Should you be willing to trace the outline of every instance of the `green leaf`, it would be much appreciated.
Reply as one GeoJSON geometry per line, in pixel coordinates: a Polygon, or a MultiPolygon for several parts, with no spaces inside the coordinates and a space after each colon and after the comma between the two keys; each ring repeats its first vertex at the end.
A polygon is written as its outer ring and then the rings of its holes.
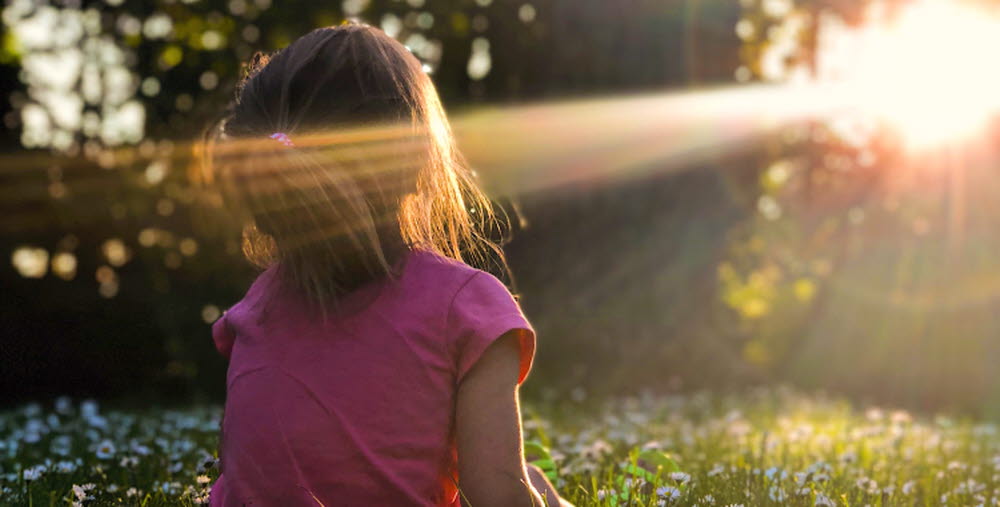
{"type": "Polygon", "coordinates": [[[661,469],[665,473],[678,472],[682,470],[678,464],[669,454],[654,450],[644,450],[638,456],[638,460],[657,469],[661,469]]]}
{"type": "Polygon", "coordinates": [[[7,64],[18,62],[21,56],[21,47],[18,40],[11,30],[6,30],[0,41],[0,63],[7,64]]]}
{"type": "Polygon", "coordinates": [[[541,442],[534,440],[524,442],[524,452],[525,456],[531,458],[528,460],[534,463],[540,460],[552,460],[549,450],[541,442]]]}

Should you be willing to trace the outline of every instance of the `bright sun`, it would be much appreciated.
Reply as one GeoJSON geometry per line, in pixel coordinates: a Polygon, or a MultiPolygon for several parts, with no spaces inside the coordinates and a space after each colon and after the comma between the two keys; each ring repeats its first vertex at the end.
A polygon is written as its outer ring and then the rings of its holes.
{"type": "Polygon", "coordinates": [[[1000,18],[993,12],[955,0],[916,0],[885,24],[875,23],[852,33],[856,43],[852,58],[842,68],[851,103],[888,121],[901,132],[911,147],[928,147],[957,142],[978,133],[1000,109],[1000,65],[996,56],[1000,46],[1000,18]]]}

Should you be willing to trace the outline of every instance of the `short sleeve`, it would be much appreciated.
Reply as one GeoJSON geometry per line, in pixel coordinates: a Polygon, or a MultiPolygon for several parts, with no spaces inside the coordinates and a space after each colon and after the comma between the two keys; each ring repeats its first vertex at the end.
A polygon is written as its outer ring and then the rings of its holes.
{"type": "Polygon", "coordinates": [[[211,328],[213,341],[220,354],[228,359],[230,356],[235,340],[235,335],[232,331],[227,319],[227,315],[225,313],[214,322],[211,328]]]}
{"type": "Polygon", "coordinates": [[[519,331],[520,351],[520,370],[518,380],[519,384],[525,380],[531,368],[535,349],[535,332],[511,294],[497,278],[487,272],[479,271],[471,277],[459,290],[452,301],[448,316],[448,336],[453,342],[454,349],[457,355],[457,381],[460,382],[489,346],[500,337],[513,330],[519,331]]]}

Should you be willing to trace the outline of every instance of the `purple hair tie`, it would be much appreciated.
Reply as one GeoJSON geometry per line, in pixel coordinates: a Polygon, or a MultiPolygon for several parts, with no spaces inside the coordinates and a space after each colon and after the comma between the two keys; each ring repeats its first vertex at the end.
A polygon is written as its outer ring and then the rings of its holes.
{"type": "Polygon", "coordinates": [[[288,147],[295,147],[288,135],[282,132],[275,132],[268,137],[275,140],[280,142],[284,145],[288,147]]]}

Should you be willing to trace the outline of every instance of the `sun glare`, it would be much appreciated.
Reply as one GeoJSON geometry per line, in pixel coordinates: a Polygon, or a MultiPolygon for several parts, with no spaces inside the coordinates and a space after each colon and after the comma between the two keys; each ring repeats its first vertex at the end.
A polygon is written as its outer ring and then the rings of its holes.
{"type": "Polygon", "coordinates": [[[996,65],[996,51],[1000,46],[1000,19],[995,12],[954,0],[918,0],[884,23],[874,22],[857,31],[851,30],[854,40],[852,56],[842,69],[850,103],[891,123],[903,136],[910,148],[924,148],[959,142],[981,132],[987,123],[1000,109],[1000,66],[996,65]]]}

